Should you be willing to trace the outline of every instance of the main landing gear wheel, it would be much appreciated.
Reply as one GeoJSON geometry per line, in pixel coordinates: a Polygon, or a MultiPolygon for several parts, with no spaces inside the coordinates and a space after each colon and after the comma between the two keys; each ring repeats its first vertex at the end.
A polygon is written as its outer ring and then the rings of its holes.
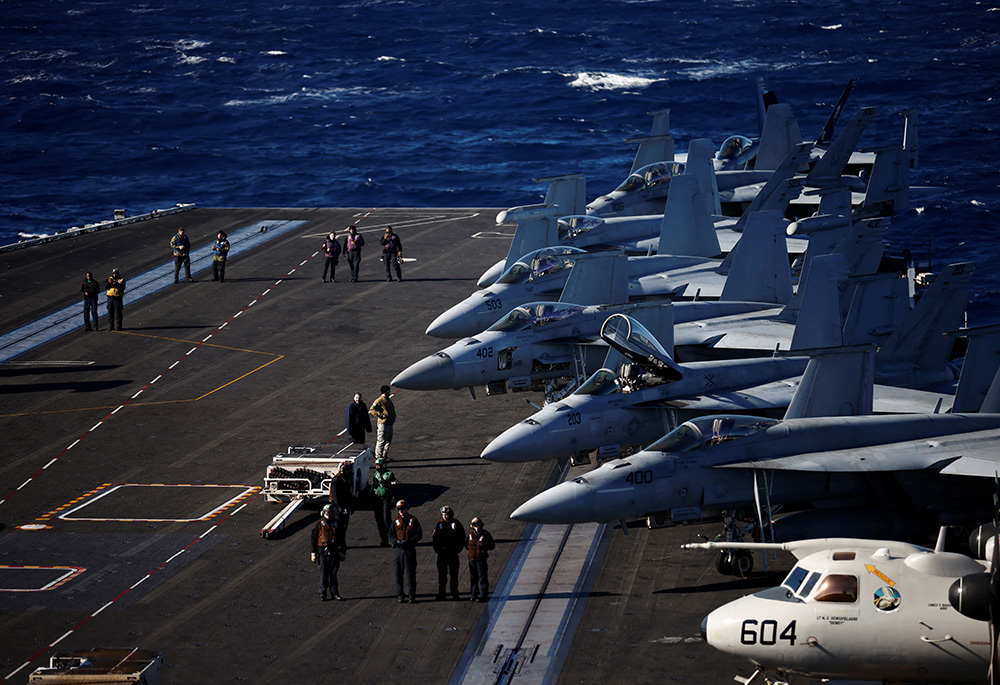
{"type": "Polygon", "coordinates": [[[738,550],[734,551],[726,550],[721,551],[716,563],[717,570],[724,575],[732,575],[742,579],[748,578],[753,570],[754,562],[752,554],[748,551],[744,550],[738,550]]]}

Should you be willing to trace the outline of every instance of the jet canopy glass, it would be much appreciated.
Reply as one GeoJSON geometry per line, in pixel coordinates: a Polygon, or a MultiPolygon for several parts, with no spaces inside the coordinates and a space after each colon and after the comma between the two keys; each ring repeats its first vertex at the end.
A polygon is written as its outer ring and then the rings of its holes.
{"type": "Polygon", "coordinates": [[[581,312],[586,308],[582,305],[554,302],[540,302],[523,305],[515,308],[486,330],[492,331],[515,332],[543,326],[560,321],[581,312]]]}
{"type": "Polygon", "coordinates": [[[676,453],[689,451],[747,437],[779,423],[777,419],[768,419],[757,417],[733,415],[715,415],[695,418],[684,423],[648,447],[645,451],[654,451],[676,453]]]}
{"type": "Polygon", "coordinates": [[[579,237],[601,226],[605,223],[604,219],[600,217],[592,215],[570,215],[558,218],[558,237],[560,241],[579,237]]]}
{"type": "Polygon", "coordinates": [[[734,135],[725,140],[716,154],[716,159],[735,161],[754,146],[751,139],[741,135],[734,135]]]}
{"type": "Polygon", "coordinates": [[[603,323],[600,335],[602,339],[632,362],[651,369],[655,374],[669,380],[680,380],[683,376],[683,371],[673,360],[671,356],[645,327],[633,318],[623,314],[614,314],[603,323]]]}
{"type": "Polygon", "coordinates": [[[632,173],[614,192],[629,192],[667,184],[673,176],[683,175],[686,166],[680,162],[664,161],[654,163],[640,168],[632,173]]]}
{"type": "Polygon", "coordinates": [[[510,284],[523,283],[555,273],[567,267],[571,267],[575,260],[576,255],[585,254],[585,250],[568,246],[553,246],[539,249],[522,256],[497,279],[496,284],[510,284]]]}
{"type": "Polygon", "coordinates": [[[618,376],[614,371],[603,368],[593,374],[575,391],[574,395],[588,395],[597,396],[613,394],[620,389],[620,384],[618,376]]]}

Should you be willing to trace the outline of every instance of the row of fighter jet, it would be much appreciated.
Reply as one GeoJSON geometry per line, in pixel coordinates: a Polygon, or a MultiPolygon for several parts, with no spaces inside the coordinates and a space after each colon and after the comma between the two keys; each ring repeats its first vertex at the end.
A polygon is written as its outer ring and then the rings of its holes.
{"type": "Polygon", "coordinates": [[[875,109],[863,107],[835,138],[832,133],[854,82],[850,83],[817,141],[804,144],[787,104],[767,107],[758,141],[733,136],[716,152],[709,141],[692,141],[686,155],[675,155],[666,111],[655,112],[652,135],[641,140],[632,172],[620,187],[584,206],[585,182],[579,174],[552,178],[544,204],[501,211],[497,223],[517,223],[508,257],[481,277],[479,290],[435,319],[426,333],[461,340],[399,373],[392,385],[418,390],[484,387],[488,393],[544,388],[548,404],[489,443],[481,456],[501,463],[570,457],[578,464],[597,454],[600,467],[532,497],[510,516],[543,524],[646,519],[650,526],[722,519],[726,528],[718,568],[725,573],[747,575],[754,561],[740,539],[752,529],[773,546],[808,552],[777,593],[763,596],[767,610],[745,604],[705,620],[706,640],[783,673],[923,682],[968,682],[984,678],[997,644],[982,616],[983,602],[1000,623],[1000,580],[971,558],[891,541],[924,538],[940,525],[980,523],[996,513],[989,504],[998,460],[990,446],[1000,435],[1000,327],[962,328],[973,264],[950,264],[919,294],[912,263],[886,258],[884,236],[890,218],[910,208],[909,170],[917,160],[915,117],[907,115],[904,142],[866,155],[853,151],[875,109]],[[840,626],[858,619],[846,606],[860,601],[857,567],[862,559],[912,581],[911,602],[900,601],[901,586],[881,572],[865,630],[846,641],[840,626]],[[908,647],[877,641],[909,610],[907,621],[944,632],[917,635],[908,647]],[[959,583],[950,604],[933,578],[959,583]],[[966,339],[964,362],[951,359],[958,338],[966,339]],[[830,538],[835,532],[843,540],[803,543],[787,541],[830,538]],[[979,587],[962,605],[962,587],[979,587]]]}

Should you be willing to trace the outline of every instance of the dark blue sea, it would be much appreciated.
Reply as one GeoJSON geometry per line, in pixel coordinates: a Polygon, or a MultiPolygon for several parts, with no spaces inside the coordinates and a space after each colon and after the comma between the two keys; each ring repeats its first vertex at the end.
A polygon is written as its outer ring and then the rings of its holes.
{"type": "Polygon", "coordinates": [[[190,201],[201,206],[508,206],[538,202],[546,189],[533,178],[580,171],[587,176],[588,200],[613,188],[628,173],[635,147],[624,139],[649,133],[650,111],[670,107],[672,131],[682,151],[690,139],[757,133],[753,88],[757,77],[793,108],[805,138],[815,138],[848,78],[860,78],[846,114],[863,105],[880,106],[880,118],[864,132],[863,148],[900,142],[903,109],[920,111],[920,166],[912,181],[947,187],[946,193],[913,209],[891,234],[894,248],[906,247],[935,264],[975,260],[972,324],[1000,309],[1000,245],[998,230],[1000,123],[1000,7],[997,2],[908,0],[878,2],[803,0],[611,0],[594,2],[402,0],[279,2],[0,0],[0,78],[3,94],[0,164],[0,244],[110,218],[115,208],[134,214],[190,201]]]}

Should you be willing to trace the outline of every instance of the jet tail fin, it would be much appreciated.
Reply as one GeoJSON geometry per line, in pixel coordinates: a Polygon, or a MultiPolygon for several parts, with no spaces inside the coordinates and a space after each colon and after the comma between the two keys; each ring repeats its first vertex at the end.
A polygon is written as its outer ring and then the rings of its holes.
{"type": "Polygon", "coordinates": [[[586,213],[586,182],[584,174],[576,173],[550,177],[533,179],[534,182],[548,182],[549,186],[544,201],[545,207],[558,208],[558,216],[577,215],[586,213]]]}
{"type": "Polygon", "coordinates": [[[833,139],[833,134],[836,124],[849,97],[858,82],[858,77],[854,77],[849,80],[844,89],[830,116],[824,126],[815,143],[817,147],[826,147],[833,139]]]}
{"type": "Polygon", "coordinates": [[[670,109],[663,109],[647,113],[653,117],[650,136],[626,139],[627,143],[639,143],[630,173],[634,172],[641,167],[654,163],[674,159],[675,154],[674,139],[669,129],[669,119],[670,109]]]}
{"type": "Polygon", "coordinates": [[[875,159],[862,205],[855,211],[855,217],[876,216],[891,216],[901,213],[910,207],[909,184],[909,162],[904,159],[904,150],[899,146],[876,151],[875,159]]]}
{"type": "Polygon", "coordinates": [[[601,304],[618,304],[628,302],[628,266],[627,257],[621,252],[606,252],[604,253],[582,254],[577,256],[559,300],[565,302],[582,305],[601,304]]]}
{"type": "Polygon", "coordinates": [[[865,128],[877,116],[877,108],[871,107],[861,108],[838,136],[834,139],[825,152],[815,164],[806,177],[806,185],[814,187],[825,187],[837,184],[849,161],[865,128]]]}
{"type": "Polygon", "coordinates": [[[709,139],[694,139],[689,145],[685,171],[685,175],[692,175],[697,181],[709,214],[721,215],[722,213],[714,162],[714,146],[709,139]]]}
{"type": "Polygon", "coordinates": [[[919,150],[918,127],[918,119],[916,110],[909,109],[901,113],[904,118],[904,125],[903,148],[909,157],[911,170],[919,168],[919,150]]]}
{"type": "Polygon", "coordinates": [[[734,226],[735,230],[740,231],[744,228],[748,217],[754,212],[776,210],[784,214],[791,199],[799,195],[804,185],[802,179],[796,176],[798,168],[807,161],[811,147],[809,144],[800,143],[791,148],[740,217],[734,226]]]}
{"type": "Polygon", "coordinates": [[[776,169],[782,160],[793,147],[803,143],[798,123],[792,114],[791,107],[785,103],[776,103],[767,108],[763,130],[760,137],[759,150],[755,162],[755,169],[760,170],[776,169]]]}
{"type": "Polygon", "coordinates": [[[665,207],[657,250],[658,254],[685,255],[707,257],[717,257],[721,252],[718,236],[697,179],[692,175],[685,175],[672,178],[665,207]]]}
{"type": "MultiPolygon", "coordinates": [[[[963,413],[980,411],[1000,368],[1000,324],[958,330],[954,335],[967,337],[968,345],[952,409],[953,413],[963,413]]],[[[999,405],[990,413],[1000,411],[999,405]]]]}
{"type": "Polygon", "coordinates": [[[791,342],[791,350],[836,347],[843,345],[839,284],[848,278],[846,259],[840,255],[824,255],[813,260],[807,279],[799,288],[803,291],[801,308],[797,319],[791,342]]]}
{"type": "Polygon", "coordinates": [[[844,344],[881,343],[899,326],[909,313],[911,306],[909,277],[898,273],[888,272],[852,277],[848,290],[845,294],[843,310],[846,310],[843,336],[844,344]]]}
{"type": "Polygon", "coordinates": [[[784,416],[785,419],[836,416],[871,415],[873,410],[874,376],[873,346],[863,345],[819,350],[798,350],[795,355],[808,354],[811,358],[784,416]]]}
{"type": "Polygon", "coordinates": [[[785,304],[792,298],[791,277],[785,235],[785,223],[779,211],[756,212],[749,217],[742,235],[734,248],[722,263],[722,268],[728,268],[728,274],[720,298],[727,301],[747,301],[785,304]]]}
{"type": "Polygon", "coordinates": [[[961,326],[969,295],[967,287],[975,265],[968,263],[951,264],[943,269],[906,317],[880,348],[876,357],[878,365],[880,382],[899,382],[898,377],[902,376],[903,385],[919,370],[942,370],[949,360],[954,340],[946,334],[957,329],[961,326]]]}

